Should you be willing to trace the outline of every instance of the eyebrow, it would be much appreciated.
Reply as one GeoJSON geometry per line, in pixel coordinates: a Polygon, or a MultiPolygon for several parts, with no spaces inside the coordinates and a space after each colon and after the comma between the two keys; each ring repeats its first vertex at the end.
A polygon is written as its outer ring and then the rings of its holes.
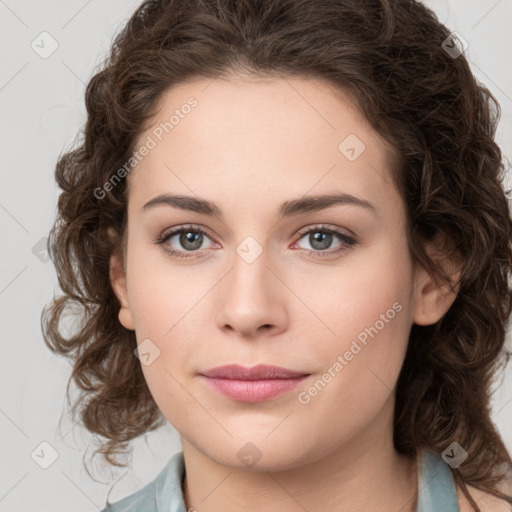
{"type": "MultiPolygon", "coordinates": [[[[278,211],[279,218],[297,215],[304,213],[319,211],[337,205],[355,205],[366,209],[378,216],[377,208],[373,204],[366,200],[346,193],[336,193],[334,194],[327,194],[307,196],[299,199],[288,200],[281,204],[278,211]]],[[[146,203],[141,209],[143,212],[159,206],[169,206],[201,214],[223,218],[223,211],[214,203],[207,200],[195,197],[183,195],[161,194],[146,203]]]]}

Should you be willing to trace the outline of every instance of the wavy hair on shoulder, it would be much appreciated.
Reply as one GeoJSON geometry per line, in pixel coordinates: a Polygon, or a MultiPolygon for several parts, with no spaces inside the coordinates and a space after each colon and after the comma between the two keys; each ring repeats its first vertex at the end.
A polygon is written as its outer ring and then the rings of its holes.
{"type": "Polygon", "coordinates": [[[138,359],[132,354],[136,346],[135,334],[118,323],[119,304],[108,279],[110,254],[125,251],[127,193],[125,179],[99,197],[98,190],[127,162],[147,121],[155,114],[162,94],[172,86],[194,78],[223,77],[242,70],[257,75],[302,76],[321,80],[347,95],[393,150],[393,179],[406,204],[408,244],[413,261],[421,263],[434,277],[449,283],[449,276],[427,255],[426,244],[438,235],[449,240],[461,263],[460,287],[454,304],[435,325],[412,326],[405,360],[397,383],[393,441],[398,452],[412,455],[423,446],[440,454],[455,440],[469,453],[467,460],[451,472],[475,510],[480,510],[466,488],[468,484],[512,503],[512,497],[499,490],[512,460],[490,416],[491,387],[506,363],[504,343],[512,302],[509,280],[512,267],[512,224],[508,202],[503,187],[504,170],[501,151],[494,139],[501,109],[490,91],[474,78],[464,52],[455,58],[442,47],[451,33],[423,3],[411,0],[146,0],[116,35],[108,56],[86,87],[87,118],[79,145],[59,157],[54,174],[60,190],[57,217],[49,235],[49,249],[63,294],[45,306],[40,319],[45,341],[51,350],[68,358],[74,363],[70,380],[81,393],[72,410],[88,430],[103,439],[97,451],[111,464],[122,466],[116,457],[127,450],[131,440],[166,423],[145,382],[138,359]],[[60,321],[78,307],[80,320],[71,334],[65,333],[60,321]]]}

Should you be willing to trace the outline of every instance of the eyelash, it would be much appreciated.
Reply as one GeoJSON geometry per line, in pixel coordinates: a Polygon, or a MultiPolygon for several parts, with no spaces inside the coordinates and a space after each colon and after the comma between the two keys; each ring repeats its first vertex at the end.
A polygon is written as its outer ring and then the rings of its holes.
{"type": "MultiPolygon", "coordinates": [[[[337,235],[341,241],[346,244],[333,251],[300,249],[304,252],[314,253],[314,258],[323,258],[337,254],[343,254],[353,248],[358,242],[356,239],[347,235],[342,231],[335,228],[329,228],[323,225],[319,225],[298,232],[298,241],[311,232],[324,232],[322,233],[337,235]]],[[[201,251],[179,251],[164,247],[164,244],[175,235],[184,232],[192,232],[201,234],[211,238],[206,230],[194,225],[184,225],[167,233],[162,235],[155,240],[155,243],[161,247],[164,252],[171,256],[179,258],[185,258],[196,257],[196,253],[201,251]]]]}

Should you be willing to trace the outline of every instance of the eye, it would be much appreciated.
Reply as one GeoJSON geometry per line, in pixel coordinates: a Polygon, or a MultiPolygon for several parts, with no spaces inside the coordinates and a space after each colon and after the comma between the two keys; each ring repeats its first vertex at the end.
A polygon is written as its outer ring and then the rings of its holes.
{"type": "Polygon", "coordinates": [[[346,252],[352,248],[358,243],[353,237],[348,235],[337,228],[329,228],[323,225],[307,229],[306,231],[303,230],[299,233],[300,237],[299,241],[303,239],[306,239],[312,249],[304,249],[314,257],[326,257],[335,255],[346,252]],[[334,250],[329,250],[336,239],[338,239],[339,243],[334,250]]]}
{"type": "MultiPolygon", "coordinates": [[[[339,254],[344,253],[354,247],[358,242],[356,239],[337,228],[330,228],[323,225],[299,231],[299,241],[305,238],[312,248],[308,249],[299,248],[316,258],[331,257],[339,254]],[[334,249],[330,249],[333,243],[337,238],[338,244],[334,249]]],[[[155,241],[166,253],[174,257],[183,258],[198,257],[205,248],[203,245],[206,239],[211,238],[205,230],[197,226],[191,225],[181,226],[163,234],[155,241]]],[[[298,241],[292,245],[292,248],[296,248],[298,241]]],[[[214,243],[219,247],[219,244],[214,243]]]]}
{"type": "Polygon", "coordinates": [[[164,251],[173,256],[181,258],[186,258],[196,256],[193,252],[200,252],[200,250],[204,249],[203,244],[206,238],[210,238],[207,232],[201,228],[190,225],[191,226],[183,226],[166,233],[157,239],[156,243],[161,246],[164,251]],[[173,239],[175,239],[174,243],[177,243],[180,247],[177,249],[172,245],[173,239]],[[188,252],[193,254],[185,254],[188,252]]]}

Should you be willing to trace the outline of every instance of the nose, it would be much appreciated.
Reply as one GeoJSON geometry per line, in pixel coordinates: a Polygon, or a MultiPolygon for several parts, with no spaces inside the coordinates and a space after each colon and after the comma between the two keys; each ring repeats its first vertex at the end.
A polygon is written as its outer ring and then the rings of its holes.
{"type": "Polygon", "coordinates": [[[232,267],[225,277],[217,287],[216,304],[216,324],[223,331],[237,333],[240,337],[249,338],[256,338],[263,335],[274,336],[288,329],[288,315],[286,301],[290,294],[269,263],[265,250],[254,261],[250,262],[242,257],[235,253],[232,267]]]}

